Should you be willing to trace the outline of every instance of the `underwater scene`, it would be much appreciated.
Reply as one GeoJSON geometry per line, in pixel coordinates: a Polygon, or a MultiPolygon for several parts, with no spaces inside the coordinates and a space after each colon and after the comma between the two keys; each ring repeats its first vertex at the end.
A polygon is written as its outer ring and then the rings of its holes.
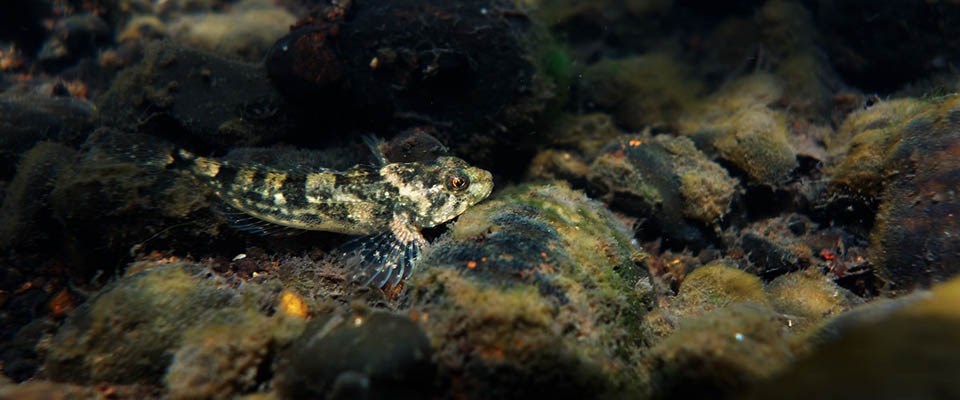
{"type": "Polygon", "coordinates": [[[960,399],[960,38],[960,1],[944,0],[10,0],[0,3],[0,399],[247,399],[960,399]]]}

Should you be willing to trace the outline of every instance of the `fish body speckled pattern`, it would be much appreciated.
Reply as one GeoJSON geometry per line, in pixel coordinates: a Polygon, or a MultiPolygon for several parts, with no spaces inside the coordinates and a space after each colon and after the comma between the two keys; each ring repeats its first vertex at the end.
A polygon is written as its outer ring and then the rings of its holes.
{"type": "Polygon", "coordinates": [[[325,170],[296,171],[276,169],[257,164],[236,163],[194,155],[184,150],[178,150],[167,162],[186,169],[206,184],[226,204],[242,213],[265,223],[293,229],[326,231],[352,235],[365,235],[346,244],[342,256],[348,264],[357,267],[357,277],[365,283],[380,286],[395,286],[411,272],[415,261],[426,241],[420,233],[421,228],[432,227],[451,220],[488,196],[493,188],[492,176],[488,171],[471,166],[463,160],[455,157],[441,157],[425,162],[389,163],[377,152],[380,166],[358,165],[343,171],[325,170]]]}

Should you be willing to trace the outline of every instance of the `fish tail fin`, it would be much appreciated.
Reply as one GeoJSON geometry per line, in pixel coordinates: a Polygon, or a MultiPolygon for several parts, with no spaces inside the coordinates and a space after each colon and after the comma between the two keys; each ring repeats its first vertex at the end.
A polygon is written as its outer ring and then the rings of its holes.
{"type": "Polygon", "coordinates": [[[104,130],[93,135],[87,144],[90,156],[99,161],[110,162],[132,163],[142,167],[149,172],[158,172],[166,170],[188,171],[196,175],[207,177],[215,177],[223,163],[215,159],[198,156],[167,141],[153,136],[142,134],[121,132],[113,130],[104,130]]]}
{"type": "Polygon", "coordinates": [[[85,145],[88,149],[88,156],[98,161],[126,163],[132,163],[150,169],[162,170],[171,166],[177,161],[174,155],[176,148],[173,144],[164,140],[150,135],[135,133],[122,132],[111,129],[101,129],[91,135],[85,145]]]}

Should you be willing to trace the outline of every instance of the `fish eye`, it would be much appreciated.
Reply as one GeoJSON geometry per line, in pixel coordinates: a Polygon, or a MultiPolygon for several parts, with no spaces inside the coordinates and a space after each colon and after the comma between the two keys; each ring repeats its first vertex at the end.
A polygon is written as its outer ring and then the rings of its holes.
{"type": "Polygon", "coordinates": [[[469,186],[469,178],[463,173],[458,171],[456,172],[450,173],[446,176],[445,180],[445,184],[448,189],[455,191],[461,191],[465,189],[469,186]]]}

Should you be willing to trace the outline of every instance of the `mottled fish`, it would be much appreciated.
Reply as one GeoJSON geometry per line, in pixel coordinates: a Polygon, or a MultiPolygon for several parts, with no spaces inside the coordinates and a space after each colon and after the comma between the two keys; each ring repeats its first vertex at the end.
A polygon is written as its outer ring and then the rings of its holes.
{"type": "MultiPolygon", "coordinates": [[[[343,254],[348,263],[359,265],[358,276],[366,278],[364,283],[379,286],[394,286],[410,274],[422,247],[427,243],[421,233],[422,228],[434,227],[458,216],[471,206],[486,198],[492,191],[493,184],[490,172],[469,165],[460,158],[443,156],[427,162],[387,163],[376,145],[371,146],[381,164],[377,166],[360,165],[341,171],[323,169],[306,171],[283,170],[255,164],[237,163],[194,155],[181,149],[168,159],[167,163],[185,168],[211,188],[214,193],[232,208],[259,221],[287,228],[324,231],[353,235],[366,235],[347,244],[343,254]]],[[[255,229],[262,224],[249,224],[255,229]]]]}

